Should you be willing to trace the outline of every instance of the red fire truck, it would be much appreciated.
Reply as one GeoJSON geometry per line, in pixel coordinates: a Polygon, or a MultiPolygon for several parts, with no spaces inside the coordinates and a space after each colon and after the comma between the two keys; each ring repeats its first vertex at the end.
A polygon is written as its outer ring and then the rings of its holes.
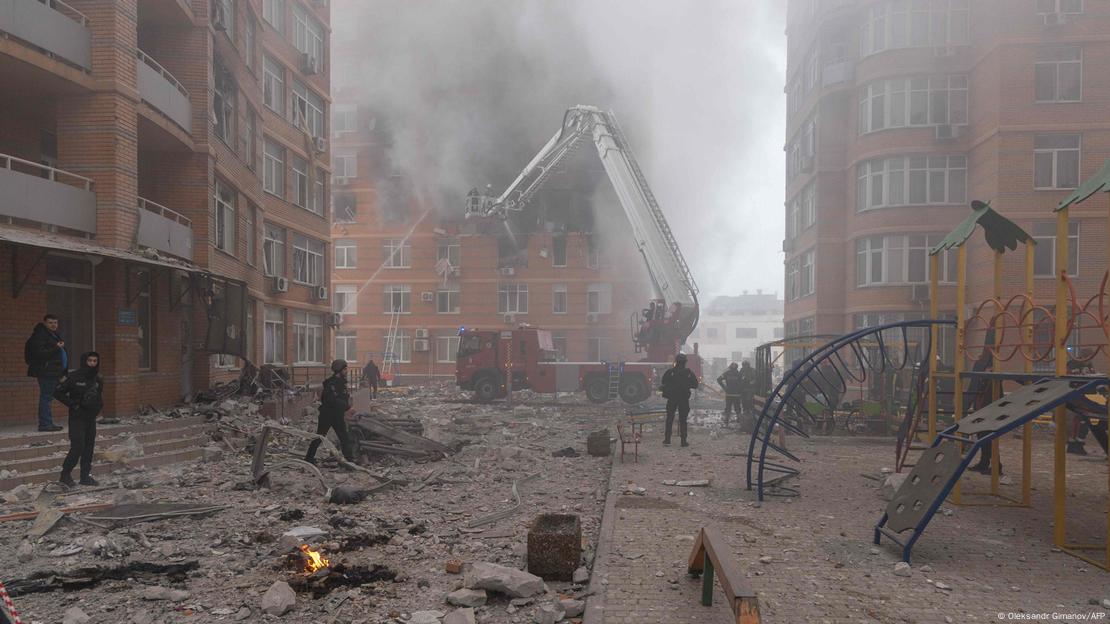
{"type": "MultiPolygon", "coordinates": [[[[698,288],[667,222],[612,113],[590,106],[576,106],[566,111],[562,126],[499,198],[482,195],[476,188],[467,195],[466,218],[507,218],[510,212],[522,211],[552,172],[559,168],[581,143],[592,140],[629,223],[629,234],[645,262],[655,293],[647,307],[631,319],[632,339],[637,352],[646,354],[642,362],[558,362],[550,332],[525,325],[512,329],[460,329],[460,346],[457,355],[456,380],[459,387],[474,391],[476,399],[486,402],[505,395],[510,388],[549,392],[585,390],[590,401],[602,402],[617,398],[633,404],[650,397],[660,375],[669,365],[699,321],[698,288]]],[[[688,358],[688,366],[701,378],[701,363],[696,346],[688,358]]]]}

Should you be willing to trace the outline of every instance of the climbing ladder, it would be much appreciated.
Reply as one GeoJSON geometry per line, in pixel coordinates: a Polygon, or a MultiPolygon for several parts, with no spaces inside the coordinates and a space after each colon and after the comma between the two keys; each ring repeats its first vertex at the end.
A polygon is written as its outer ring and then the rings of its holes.
{"type": "Polygon", "coordinates": [[[392,379],[394,372],[392,371],[394,362],[398,359],[396,356],[400,314],[399,307],[391,305],[390,324],[386,336],[381,373],[383,380],[392,379]]]}
{"type": "Polygon", "coordinates": [[[623,372],[624,362],[617,364],[607,363],[608,379],[608,400],[614,400],[620,397],[620,382],[623,372]]]}
{"type": "Polygon", "coordinates": [[[896,492],[874,530],[874,543],[879,544],[883,535],[902,547],[902,559],[908,563],[914,545],[977,453],[1005,434],[1062,405],[1082,401],[1083,396],[1102,386],[1110,385],[1110,378],[1097,378],[1086,381],[1063,378],[1047,378],[1019,389],[970,414],[938,434],[930,447],[923,452],[913,469],[896,492]],[[907,537],[901,536],[907,531],[911,531],[907,537]]]}

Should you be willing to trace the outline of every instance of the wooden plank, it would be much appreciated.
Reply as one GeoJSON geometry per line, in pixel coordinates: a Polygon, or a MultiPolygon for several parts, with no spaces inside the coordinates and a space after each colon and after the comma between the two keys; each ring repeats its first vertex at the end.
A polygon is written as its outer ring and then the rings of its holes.
{"type": "MultiPolygon", "coordinates": [[[[736,624],[760,624],[761,618],[757,596],[754,590],[748,585],[737,564],[728,549],[727,543],[720,531],[712,527],[702,527],[695,540],[688,564],[688,572],[694,574],[705,572],[708,576],[710,569],[719,580],[724,594],[735,617],[736,624]]],[[[703,593],[712,591],[706,587],[703,593]]]]}

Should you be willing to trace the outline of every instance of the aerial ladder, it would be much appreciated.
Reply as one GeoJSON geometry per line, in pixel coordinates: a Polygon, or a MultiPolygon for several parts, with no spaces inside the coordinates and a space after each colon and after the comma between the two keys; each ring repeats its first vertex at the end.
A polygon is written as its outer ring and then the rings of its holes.
{"type": "Polygon", "coordinates": [[[587,140],[592,141],[627,218],[632,238],[646,265],[653,288],[653,298],[642,312],[634,314],[632,321],[632,336],[637,352],[646,353],[645,361],[668,362],[681,348],[696,326],[699,319],[698,288],[667,221],[612,112],[606,112],[596,107],[578,105],[567,110],[560,128],[503,193],[496,197],[487,196],[474,189],[467,195],[466,218],[508,218],[511,213],[523,211],[549,177],[587,140]]]}

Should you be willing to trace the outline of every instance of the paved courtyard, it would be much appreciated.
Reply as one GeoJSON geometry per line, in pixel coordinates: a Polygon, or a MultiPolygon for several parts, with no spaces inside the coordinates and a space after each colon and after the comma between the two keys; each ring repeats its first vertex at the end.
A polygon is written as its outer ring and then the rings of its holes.
{"type": "MultiPolygon", "coordinates": [[[[878,492],[880,470],[893,466],[893,439],[846,437],[789,438],[789,446],[804,460],[797,499],[771,498],[759,505],[743,485],[747,435],[693,426],[690,448],[661,446],[661,426],[646,429],[639,464],[614,458],[610,506],[595,570],[605,611],[591,613],[595,622],[608,624],[701,622],[720,623],[734,621],[717,588],[714,607],[700,607],[700,581],[684,575],[696,531],[705,524],[721,529],[748,580],[759,595],[764,622],[834,624],[853,622],[914,623],[978,622],[1011,621],[1042,612],[1053,622],[1052,614],[1080,614],[1087,621],[1110,621],[1100,601],[1110,599],[1110,573],[1053,549],[1051,542],[1051,432],[1045,428],[1034,431],[1033,508],[946,505],[950,515],[937,514],[914,551],[912,576],[895,576],[898,548],[886,541],[876,549],[871,536],[886,504],[878,492]],[[662,481],[711,479],[710,488],[682,488],[664,485],[662,481]]],[[[1069,539],[1103,542],[1106,534],[1107,472],[1106,457],[1091,440],[1087,457],[1069,456],[1069,539]]],[[[1013,436],[1003,441],[1003,464],[1015,481],[1002,490],[1019,497],[1020,438],[1013,436]]],[[[969,490],[988,488],[988,477],[970,473],[962,481],[969,490]]]]}

